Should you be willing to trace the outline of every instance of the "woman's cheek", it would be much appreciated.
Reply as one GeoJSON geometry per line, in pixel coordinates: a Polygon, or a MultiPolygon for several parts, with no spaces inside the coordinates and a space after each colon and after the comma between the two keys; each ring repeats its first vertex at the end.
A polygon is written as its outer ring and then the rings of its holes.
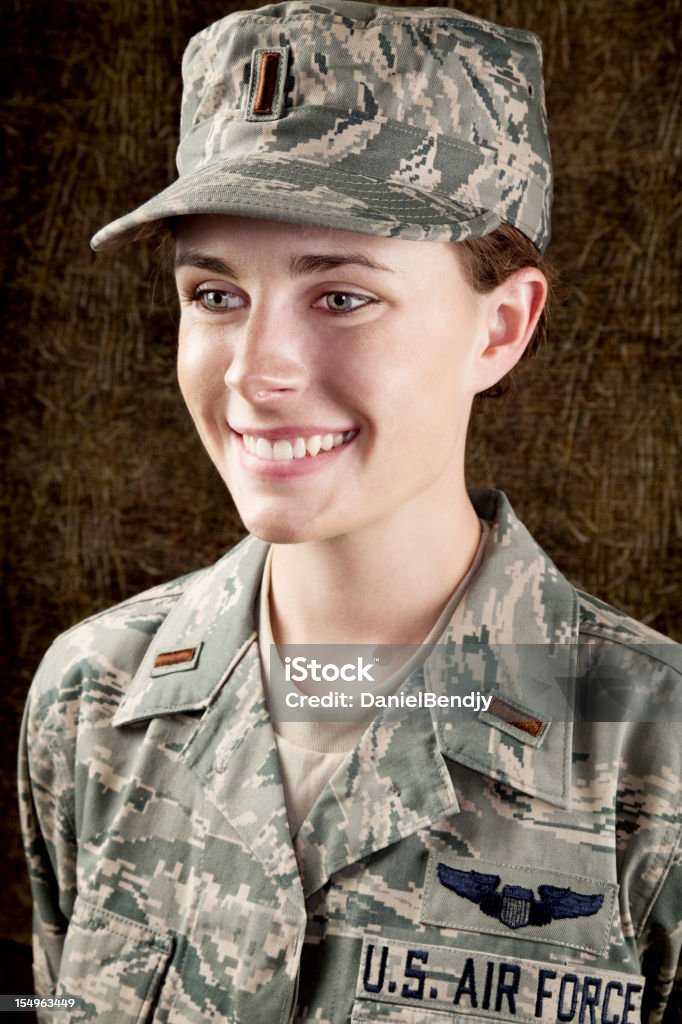
{"type": "Polygon", "coordinates": [[[187,332],[184,336],[181,331],[179,343],[177,362],[177,372],[180,388],[185,400],[190,407],[196,402],[215,397],[225,391],[225,374],[229,366],[229,359],[222,347],[211,343],[202,338],[198,339],[187,332]]]}

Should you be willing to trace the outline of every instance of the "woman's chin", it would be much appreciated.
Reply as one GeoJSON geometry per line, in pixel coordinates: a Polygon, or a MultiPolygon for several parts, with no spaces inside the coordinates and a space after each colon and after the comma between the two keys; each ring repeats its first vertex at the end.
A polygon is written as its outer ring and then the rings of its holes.
{"type": "Polygon", "coordinates": [[[294,516],[289,517],[273,512],[269,514],[263,511],[251,514],[242,514],[240,509],[240,514],[244,525],[250,534],[266,542],[276,544],[293,544],[321,538],[313,523],[294,516]]]}

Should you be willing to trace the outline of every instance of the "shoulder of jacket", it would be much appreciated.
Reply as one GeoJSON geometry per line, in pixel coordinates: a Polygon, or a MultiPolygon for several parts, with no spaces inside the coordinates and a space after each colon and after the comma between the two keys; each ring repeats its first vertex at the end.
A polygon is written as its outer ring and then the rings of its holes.
{"type": "Polygon", "coordinates": [[[108,629],[120,629],[128,621],[140,627],[144,621],[160,617],[158,625],[167,616],[175,605],[191,587],[213,572],[220,566],[235,556],[239,550],[252,539],[248,535],[231,548],[214,563],[182,575],[172,580],[156,585],[89,616],[63,631],[53,641],[50,649],[80,634],[95,628],[108,629]]]}
{"type": "Polygon", "coordinates": [[[585,592],[576,589],[579,605],[579,636],[581,641],[610,647],[615,654],[628,652],[633,656],[638,656],[658,662],[677,673],[682,675],[682,646],[670,638],[633,618],[626,613],[585,592]]]}
{"type": "Polygon", "coordinates": [[[234,553],[232,549],[214,564],[152,587],[90,616],[67,629],[55,638],[43,657],[31,686],[31,698],[46,715],[48,708],[79,701],[83,693],[90,685],[101,686],[104,680],[114,701],[122,696],[156,634],[178,603],[192,587],[198,584],[234,553]]]}
{"type": "Polygon", "coordinates": [[[579,613],[580,714],[586,716],[590,748],[602,767],[610,762],[610,778],[613,785],[619,880],[627,903],[629,926],[638,940],[647,927],[661,927],[661,906],[673,897],[675,852],[682,837],[682,813],[680,807],[681,749],[679,741],[680,699],[682,676],[682,646],[659,632],[589,594],[578,591],[579,613]]]}
{"type": "Polygon", "coordinates": [[[156,585],[104,609],[99,610],[65,630],[54,639],[53,644],[58,643],[90,626],[99,625],[105,628],[109,626],[116,628],[128,618],[133,617],[139,612],[143,614],[163,613],[167,614],[194,581],[198,580],[209,571],[211,567],[203,567],[161,584],[156,585]]]}

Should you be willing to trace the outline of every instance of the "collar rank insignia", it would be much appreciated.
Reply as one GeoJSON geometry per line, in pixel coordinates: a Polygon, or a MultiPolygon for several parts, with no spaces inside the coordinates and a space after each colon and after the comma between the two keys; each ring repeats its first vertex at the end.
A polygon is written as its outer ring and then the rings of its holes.
{"type": "Polygon", "coordinates": [[[538,890],[540,898],[535,898],[533,890],[517,885],[505,885],[501,892],[496,891],[501,880],[499,875],[454,869],[440,862],[437,868],[440,883],[463,897],[479,905],[483,913],[498,920],[511,929],[518,929],[529,925],[540,926],[548,924],[557,919],[595,915],[600,910],[604,901],[604,896],[600,894],[588,895],[575,892],[570,888],[562,888],[551,885],[539,885],[538,890]]]}

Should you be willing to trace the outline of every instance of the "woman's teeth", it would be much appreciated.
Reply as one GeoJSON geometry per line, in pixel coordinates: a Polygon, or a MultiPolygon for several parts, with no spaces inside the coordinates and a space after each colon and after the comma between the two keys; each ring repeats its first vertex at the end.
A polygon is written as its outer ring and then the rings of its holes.
{"type": "Polygon", "coordinates": [[[357,431],[352,430],[340,433],[316,435],[271,441],[266,438],[243,434],[243,443],[248,452],[265,461],[277,461],[281,462],[304,458],[305,456],[316,457],[320,451],[329,451],[346,443],[356,436],[357,431]]]}

